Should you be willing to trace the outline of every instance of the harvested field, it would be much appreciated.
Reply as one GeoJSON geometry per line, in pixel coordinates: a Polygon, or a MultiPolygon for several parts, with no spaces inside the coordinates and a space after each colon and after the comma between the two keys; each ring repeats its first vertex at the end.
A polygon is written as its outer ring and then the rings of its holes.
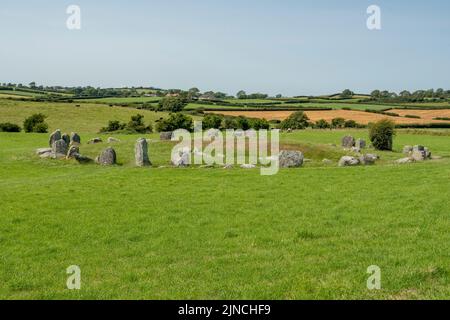
{"type": "MultiPolygon", "coordinates": [[[[407,118],[403,117],[393,117],[380,114],[364,112],[365,111],[343,110],[315,111],[304,111],[311,121],[316,121],[323,119],[329,122],[335,118],[343,118],[347,120],[353,120],[361,124],[366,124],[377,121],[381,119],[388,118],[399,124],[415,124],[438,123],[445,123],[450,121],[444,121],[432,120],[436,117],[450,117],[450,110],[395,110],[389,111],[403,115],[422,115],[417,112],[423,112],[424,116],[420,119],[407,118]]],[[[284,120],[296,111],[211,111],[208,113],[213,113],[234,116],[243,116],[251,118],[264,118],[267,120],[284,120]]]]}

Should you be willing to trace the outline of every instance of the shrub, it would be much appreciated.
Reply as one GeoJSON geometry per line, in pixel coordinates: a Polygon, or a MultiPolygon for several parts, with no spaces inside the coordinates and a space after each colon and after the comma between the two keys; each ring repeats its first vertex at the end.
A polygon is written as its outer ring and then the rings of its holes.
{"type": "Polygon", "coordinates": [[[126,125],[125,123],[120,123],[120,121],[115,120],[111,120],[110,122],[109,120],[108,126],[101,129],[100,131],[103,132],[113,132],[125,129],[126,125]]]}
{"type": "Polygon", "coordinates": [[[223,116],[222,116],[215,114],[207,114],[203,119],[203,128],[206,129],[212,129],[210,128],[218,129],[221,127],[223,116]]]}
{"type": "Polygon", "coordinates": [[[179,113],[171,113],[168,119],[163,119],[158,121],[156,127],[157,131],[160,132],[165,132],[174,131],[178,129],[181,129],[192,130],[193,124],[193,119],[189,116],[179,113]]]}
{"type": "Polygon", "coordinates": [[[450,121],[450,118],[446,117],[436,117],[438,118],[434,118],[433,120],[437,120],[450,121]]]}
{"type": "Polygon", "coordinates": [[[172,112],[178,112],[182,111],[187,104],[187,100],[182,97],[165,97],[159,102],[158,107],[159,105],[159,110],[162,110],[172,112]]]}
{"type": "Polygon", "coordinates": [[[251,127],[256,130],[266,130],[270,129],[270,123],[265,119],[254,119],[250,121],[250,123],[251,127]]]}
{"type": "Polygon", "coordinates": [[[284,130],[291,129],[295,130],[298,129],[304,129],[308,127],[309,125],[309,119],[303,111],[297,111],[289,116],[288,118],[281,122],[280,127],[280,129],[284,130]]]}
{"type": "Polygon", "coordinates": [[[46,116],[40,113],[38,114],[34,114],[30,117],[26,118],[23,125],[25,132],[30,133],[34,132],[37,133],[47,133],[48,127],[48,126],[45,122],[46,116]]]}
{"type": "Polygon", "coordinates": [[[235,119],[237,129],[247,130],[251,128],[249,119],[243,116],[240,116],[235,119]]]}
{"type": "Polygon", "coordinates": [[[234,118],[230,117],[226,117],[223,121],[223,128],[226,129],[238,129],[237,124],[234,118]]]}
{"type": "Polygon", "coordinates": [[[345,119],[341,118],[334,118],[333,120],[332,118],[332,123],[331,123],[333,128],[343,128],[345,125],[345,119]]]}
{"type": "Polygon", "coordinates": [[[21,131],[21,127],[15,124],[9,123],[0,123],[0,132],[19,132],[21,131]]]}
{"type": "Polygon", "coordinates": [[[131,117],[131,121],[127,124],[126,129],[131,132],[136,133],[151,133],[153,130],[152,125],[146,126],[143,120],[144,116],[140,114],[136,115],[131,117]]]}
{"type": "Polygon", "coordinates": [[[405,115],[405,118],[420,119],[421,119],[421,117],[416,115],[405,115]]]}
{"type": "Polygon", "coordinates": [[[388,119],[383,119],[375,123],[371,123],[369,126],[369,136],[373,146],[378,150],[392,150],[393,144],[393,139],[395,135],[395,126],[394,122],[388,119]]]}
{"type": "Polygon", "coordinates": [[[346,122],[345,120],[344,127],[347,128],[356,128],[358,127],[358,123],[357,125],[356,121],[352,120],[347,120],[346,122]]]}
{"type": "Polygon", "coordinates": [[[317,129],[327,129],[331,127],[331,126],[326,120],[322,119],[321,119],[317,121],[316,120],[314,127],[317,129]]]}

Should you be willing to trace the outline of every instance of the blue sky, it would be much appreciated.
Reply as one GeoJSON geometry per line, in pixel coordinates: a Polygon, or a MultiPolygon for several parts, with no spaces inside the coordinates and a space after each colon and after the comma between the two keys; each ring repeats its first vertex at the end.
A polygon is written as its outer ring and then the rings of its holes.
{"type": "Polygon", "coordinates": [[[444,87],[450,90],[450,1],[444,0],[413,1],[399,0],[309,0],[202,0],[126,1],[122,0],[98,1],[74,0],[70,1],[2,0],[0,8],[0,82],[28,83],[32,81],[46,85],[88,85],[105,87],[132,86],[151,86],[186,89],[195,86],[203,90],[221,91],[234,94],[241,89],[251,92],[291,95],[334,93],[349,88],[357,92],[369,92],[374,89],[386,89],[396,91],[444,87]],[[82,29],[77,32],[66,29],[66,8],[73,3],[81,7],[82,29]],[[373,4],[380,6],[382,15],[382,31],[371,31],[366,28],[367,7],[373,4]]]}

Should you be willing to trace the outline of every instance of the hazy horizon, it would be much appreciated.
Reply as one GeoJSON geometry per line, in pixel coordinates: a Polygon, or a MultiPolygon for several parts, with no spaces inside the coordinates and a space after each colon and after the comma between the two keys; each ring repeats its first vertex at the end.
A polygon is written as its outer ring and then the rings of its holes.
{"type": "Polygon", "coordinates": [[[149,87],[186,89],[197,87],[202,91],[220,91],[233,95],[240,90],[289,96],[333,94],[348,88],[357,93],[369,93],[375,89],[394,91],[446,88],[450,82],[450,45],[448,39],[450,35],[450,2],[441,0],[423,1],[368,1],[364,0],[326,1],[295,1],[249,0],[244,3],[235,0],[157,1],[135,1],[131,3],[122,0],[112,1],[42,1],[30,3],[19,1],[2,1],[0,12],[0,32],[3,44],[0,53],[0,81],[27,84],[32,81],[46,86],[149,87]],[[373,3],[381,7],[382,30],[373,31],[366,29],[367,7],[373,3]],[[73,3],[81,7],[81,30],[68,30],[66,8],[73,3]]]}

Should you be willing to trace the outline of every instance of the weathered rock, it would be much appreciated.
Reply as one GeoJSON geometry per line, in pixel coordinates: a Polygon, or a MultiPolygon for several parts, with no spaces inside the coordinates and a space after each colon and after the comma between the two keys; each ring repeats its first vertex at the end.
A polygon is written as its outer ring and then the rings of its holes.
{"type": "Polygon", "coordinates": [[[107,143],[111,144],[112,143],[116,143],[120,142],[120,140],[116,138],[112,137],[110,137],[107,139],[107,143]]]}
{"type": "Polygon", "coordinates": [[[360,162],[357,158],[349,156],[345,156],[341,158],[338,164],[340,167],[349,166],[356,166],[360,164],[360,162]]]}
{"type": "Polygon", "coordinates": [[[81,144],[81,138],[77,133],[73,132],[72,131],[70,138],[70,143],[73,144],[81,144]]]}
{"type": "Polygon", "coordinates": [[[52,147],[53,147],[54,142],[60,140],[61,140],[62,137],[60,129],[58,129],[50,135],[49,142],[49,146],[52,147]]]}
{"type": "Polygon", "coordinates": [[[143,138],[141,138],[137,140],[135,147],[135,157],[136,165],[140,167],[148,166],[152,165],[151,164],[148,153],[148,147],[147,140],[143,138]]]}
{"type": "Polygon", "coordinates": [[[88,144],[95,144],[102,143],[103,141],[102,139],[97,137],[98,138],[94,138],[88,141],[88,144]]]}
{"type": "Polygon", "coordinates": [[[252,169],[256,168],[256,165],[252,164],[242,164],[240,167],[243,169],[252,169]]]}
{"type": "Polygon", "coordinates": [[[225,165],[224,165],[223,169],[228,169],[226,170],[230,169],[233,169],[233,165],[227,164],[225,165]]]}
{"type": "Polygon", "coordinates": [[[364,154],[366,155],[362,155],[359,159],[360,163],[364,165],[371,165],[375,164],[375,163],[379,158],[379,156],[374,154],[364,154]]]}
{"type": "Polygon", "coordinates": [[[360,150],[365,149],[367,145],[366,146],[366,141],[362,139],[357,139],[355,143],[355,147],[359,149],[360,150]]]}
{"type": "Polygon", "coordinates": [[[173,132],[161,132],[160,135],[160,140],[165,141],[170,141],[172,138],[173,132]]]}
{"type": "Polygon", "coordinates": [[[412,158],[408,157],[404,158],[403,158],[396,161],[397,164],[405,164],[412,163],[415,161],[412,158]]]}
{"type": "Polygon", "coordinates": [[[36,154],[39,155],[41,155],[46,153],[50,153],[52,152],[52,148],[40,148],[36,150],[36,154]]]}
{"type": "Polygon", "coordinates": [[[116,153],[114,149],[110,147],[106,149],[97,157],[96,162],[100,164],[101,165],[115,165],[116,163],[117,158],[116,153]]]}
{"type": "Polygon", "coordinates": [[[354,137],[350,136],[345,136],[342,140],[342,147],[350,149],[351,148],[355,146],[355,141],[354,137]]]}
{"type": "Polygon", "coordinates": [[[280,168],[286,168],[301,167],[303,164],[304,160],[304,156],[302,152],[296,151],[286,151],[284,150],[280,152],[279,157],[279,164],[280,168]]]}
{"type": "Polygon", "coordinates": [[[179,150],[178,154],[173,156],[172,159],[172,164],[177,167],[186,167],[190,165],[190,152],[187,150],[179,150]]]}
{"type": "Polygon", "coordinates": [[[82,164],[84,164],[94,162],[94,160],[86,156],[84,156],[78,153],[76,153],[75,152],[74,157],[77,161],[78,162],[82,164]]]}
{"type": "Polygon", "coordinates": [[[78,154],[79,154],[79,147],[76,145],[72,145],[71,147],[70,145],[69,152],[68,150],[66,158],[69,159],[75,158],[75,155],[78,154]]]}
{"type": "Polygon", "coordinates": [[[60,139],[60,140],[55,141],[52,146],[52,152],[53,154],[56,158],[65,157],[68,151],[68,146],[66,142],[64,140],[60,139]]]}
{"type": "Polygon", "coordinates": [[[403,150],[403,154],[407,154],[408,155],[413,151],[413,147],[411,146],[404,146],[403,150]]]}
{"type": "Polygon", "coordinates": [[[425,147],[425,151],[424,149],[425,153],[426,159],[430,159],[432,158],[432,154],[430,150],[429,149],[425,147]]]}
{"type": "Polygon", "coordinates": [[[61,139],[65,141],[68,147],[70,144],[70,136],[68,134],[64,133],[61,138],[61,139]]]}

